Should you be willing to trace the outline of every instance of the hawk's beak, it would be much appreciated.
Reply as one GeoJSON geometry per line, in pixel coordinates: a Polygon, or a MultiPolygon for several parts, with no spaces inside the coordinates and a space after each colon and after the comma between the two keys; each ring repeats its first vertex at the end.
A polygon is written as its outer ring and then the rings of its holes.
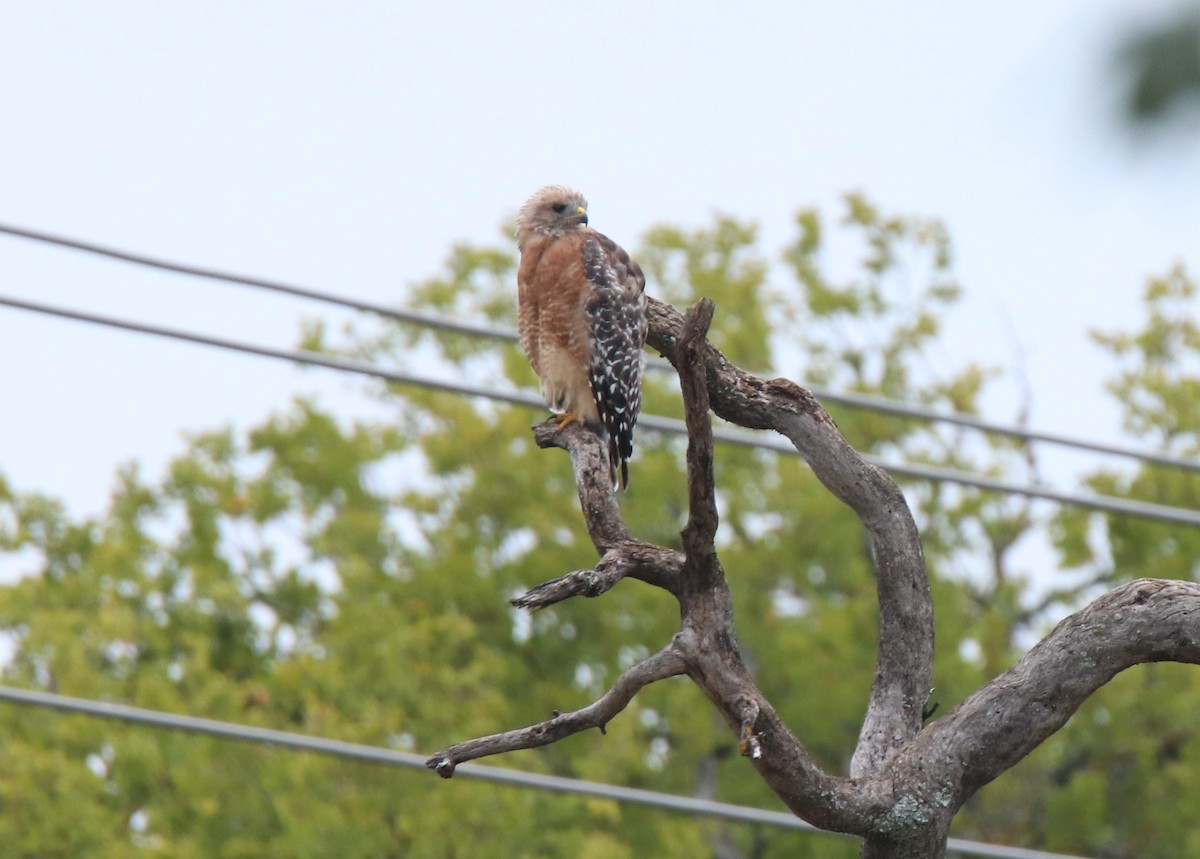
{"type": "Polygon", "coordinates": [[[588,225],[588,218],[587,213],[585,208],[581,206],[577,208],[577,213],[579,217],[579,220],[582,225],[588,225]]]}

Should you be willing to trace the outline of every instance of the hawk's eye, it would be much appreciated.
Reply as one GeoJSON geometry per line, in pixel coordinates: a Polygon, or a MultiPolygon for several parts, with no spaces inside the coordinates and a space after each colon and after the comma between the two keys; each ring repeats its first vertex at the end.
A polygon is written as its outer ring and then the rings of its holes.
{"type": "Polygon", "coordinates": [[[554,212],[558,214],[562,214],[566,211],[567,207],[566,203],[559,203],[553,204],[552,208],[554,212]]]}

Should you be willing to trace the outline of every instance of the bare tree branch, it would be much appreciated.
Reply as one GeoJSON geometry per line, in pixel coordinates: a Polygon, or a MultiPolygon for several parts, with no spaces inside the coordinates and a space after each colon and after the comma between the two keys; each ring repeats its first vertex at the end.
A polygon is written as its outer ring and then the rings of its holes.
{"type": "MultiPolygon", "coordinates": [[[[786,379],[763,380],[733,365],[715,347],[705,343],[701,349],[712,407],[719,416],[745,427],[776,430],[789,439],[825,486],[857,514],[871,536],[879,601],[880,637],[876,670],[866,716],[851,766],[851,775],[860,776],[876,771],[921,729],[923,707],[932,684],[933,607],[919,534],[901,490],[888,474],[867,462],[845,441],[831,418],[809,391],[786,379]]],[[[679,345],[685,329],[682,315],[672,306],[650,298],[650,329],[648,343],[679,368],[679,345]]]]}
{"type": "Polygon", "coordinates": [[[535,440],[541,448],[559,447],[569,451],[588,533],[600,555],[616,546],[631,541],[632,537],[620,514],[616,496],[612,489],[607,454],[596,435],[579,422],[560,430],[555,418],[533,426],[535,440]]]}
{"type": "Polygon", "coordinates": [[[687,461],[689,513],[682,535],[689,573],[700,578],[695,584],[700,587],[711,584],[711,579],[720,575],[714,542],[719,520],[716,503],[713,467],[713,442],[705,365],[702,354],[705,338],[713,317],[714,305],[711,300],[703,299],[687,312],[678,345],[677,368],[679,373],[688,433],[687,461]]]}
{"type": "Polygon", "coordinates": [[[598,596],[624,578],[637,578],[670,591],[680,603],[681,629],[666,648],[623,673],[611,690],[595,704],[530,727],[457,744],[432,757],[427,765],[449,778],[458,763],[486,755],[543,745],[610,721],[646,684],[685,672],[708,697],[736,734],[739,749],[791,810],[819,827],[861,835],[866,859],[926,859],[944,856],[949,823],[963,802],[1061,727],[1087,697],[1119,672],[1137,663],[1168,660],[1200,664],[1200,583],[1143,579],[1120,587],[1065,620],[1017,664],[946,715],[922,728],[922,712],[932,675],[933,607],[919,536],[904,497],[893,480],[854,451],[809,391],[785,379],[762,380],[736,367],[704,339],[714,311],[711,302],[702,301],[685,315],[651,298],[649,345],[660,350],[679,371],[688,431],[688,522],[683,532],[684,554],[633,539],[620,515],[604,451],[594,434],[583,428],[540,424],[533,429],[539,445],[562,447],[570,452],[584,518],[601,560],[593,570],[578,570],[539,586],[512,602],[533,609],[576,596],[598,596]],[[710,408],[722,417],[746,427],[777,430],[791,441],[826,487],[857,513],[871,539],[880,612],[879,654],[868,707],[847,778],[824,772],[764,697],[743,660],[736,637],[732,597],[715,548],[717,517],[710,408]]]}
{"type": "Polygon", "coordinates": [[[937,761],[936,780],[954,810],[983,786],[1019,761],[1064,724],[1083,702],[1118,673],[1136,664],[1161,661],[1200,664],[1200,584],[1194,582],[1140,579],[1122,585],[1067,618],[1011,668],[926,729],[896,760],[889,771],[911,775],[937,761]]]}
{"type": "MultiPolygon", "coordinates": [[[[887,473],[866,462],[845,442],[823,410],[816,417],[801,411],[790,413],[779,428],[794,443],[822,482],[855,511],[870,535],[874,560],[880,627],[876,669],[867,711],[849,771],[853,777],[875,772],[921,729],[923,710],[932,685],[933,629],[933,605],[919,533],[900,488],[887,473]]],[[[780,379],[777,388],[792,385],[780,379]]]]}
{"type": "Polygon", "coordinates": [[[708,408],[712,389],[712,354],[716,351],[703,339],[714,312],[712,302],[702,301],[689,310],[673,343],[676,351],[670,357],[679,373],[689,436],[688,458],[689,518],[683,533],[686,552],[680,598],[682,631],[676,636],[676,644],[686,661],[688,675],[704,691],[737,734],[739,750],[753,762],[761,775],[797,814],[817,824],[840,831],[862,832],[885,808],[874,808],[868,793],[854,791],[848,780],[831,777],[818,766],[803,745],[785,726],[758,687],[743,660],[736,637],[732,598],[713,543],[718,522],[713,477],[713,442],[708,408]]]}
{"type": "Polygon", "coordinates": [[[458,764],[491,755],[522,749],[529,749],[550,744],[569,736],[593,728],[604,729],[608,722],[623,710],[640,690],[653,682],[682,674],[684,670],[683,662],[671,643],[653,655],[625,670],[605,695],[591,705],[569,713],[557,713],[549,720],[521,729],[500,733],[454,745],[431,756],[425,764],[446,779],[452,777],[458,764]]]}
{"type": "Polygon", "coordinates": [[[576,570],[566,575],[546,582],[531,589],[521,596],[510,599],[510,604],[517,608],[528,609],[540,609],[576,596],[582,596],[590,598],[598,597],[609,590],[619,581],[625,577],[626,570],[623,566],[609,563],[606,558],[593,569],[576,570]]]}
{"type": "MultiPolygon", "coordinates": [[[[597,584],[607,590],[622,578],[631,577],[675,593],[684,558],[680,553],[633,538],[624,522],[613,490],[606,451],[595,434],[580,424],[573,424],[560,431],[552,419],[533,426],[534,438],[542,448],[561,447],[570,453],[583,516],[593,544],[603,559],[594,572],[597,584]]],[[[530,603],[530,607],[544,606],[572,596],[584,594],[588,586],[587,571],[577,571],[565,577],[539,586],[518,599],[558,596],[553,600],[530,603]]]]}
{"type": "Polygon", "coordinates": [[[607,551],[594,569],[577,570],[532,588],[526,593],[509,601],[517,608],[539,609],[576,596],[596,597],[606,592],[624,578],[635,578],[673,592],[683,565],[683,557],[679,552],[635,540],[631,540],[607,551]]]}
{"type": "MultiPolygon", "coordinates": [[[[516,600],[520,605],[547,605],[571,596],[606,590],[622,577],[636,577],[669,590],[680,600],[681,626],[670,651],[682,661],[677,665],[703,690],[735,731],[741,751],[750,758],[763,778],[797,814],[825,828],[866,835],[878,832],[894,805],[890,785],[860,784],[825,773],[782,721],[756,685],[742,657],[736,639],[732,599],[712,541],[718,524],[712,469],[713,455],[709,403],[723,416],[745,426],[780,429],[810,460],[819,477],[847,502],[883,523],[908,515],[902,496],[888,476],[864,462],[843,440],[829,417],[807,391],[785,380],[763,381],[733,366],[704,339],[713,311],[711,302],[701,302],[685,320],[678,312],[651,300],[651,345],[670,348],[668,355],[679,371],[689,431],[689,521],[684,533],[686,556],[634,540],[620,516],[603,449],[593,433],[577,425],[560,431],[552,421],[533,427],[540,446],[565,448],[570,453],[584,518],[590,535],[602,559],[595,571],[576,571],[532,590],[516,600]],[[886,496],[887,515],[879,512],[878,496],[890,488],[894,494],[886,496]],[[846,459],[861,473],[849,476],[839,471],[846,459]],[[802,425],[790,423],[799,416],[808,422],[802,425]]],[[[550,742],[574,732],[579,723],[556,721],[457,745],[430,759],[430,766],[448,775],[457,761],[550,742]]],[[[898,745],[905,737],[901,730],[888,733],[889,741],[898,745]]],[[[879,525],[880,540],[893,536],[879,525]]],[[[916,704],[918,724],[923,699],[916,704]]],[[[923,576],[923,563],[915,568],[923,576]]]]}

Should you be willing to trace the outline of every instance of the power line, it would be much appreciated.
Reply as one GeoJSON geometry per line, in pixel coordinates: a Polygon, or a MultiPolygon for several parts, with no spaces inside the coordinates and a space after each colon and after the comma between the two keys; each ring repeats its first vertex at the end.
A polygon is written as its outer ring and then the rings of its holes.
{"type": "MultiPolygon", "coordinates": [[[[373,746],[131,706],[0,685],[0,701],[165,729],[212,736],[220,739],[259,743],[387,766],[425,769],[426,756],[373,746]]],[[[819,829],[791,814],[708,800],[593,782],[467,763],[455,767],[456,776],[521,787],[594,797],[752,824],[760,824],[841,837],[848,836],[819,829]]],[[[1077,857],[1022,848],[993,845],[952,838],[948,842],[949,852],[992,859],[1084,859],[1077,857]]]]}
{"type": "Polygon", "coordinates": [[[517,336],[515,332],[505,328],[450,319],[431,313],[401,309],[379,303],[346,297],[316,289],[264,278],[259,278],[176,262],[11,225],[0,224],[0,233],[84,252],[150,268],[277,292],[341,307],[378,314],[402,322],[469,335],[516,342],[517,336]]]}
{"type": "MultiPolygon", "coordinates": [[[[318,289],[176,262],[13,225],[0,224],[0,233],[166,271],[267,290],[379,315],[403,322],[466,335],[515,342],[518,334],[510,328],[451,319],[436,314],[399,308],[374,302],[346,297],[318,289]]],[[[822,401],[905,417],[951,424],[987,433],[1135,459],[1151,463],[1193,471],[1200,471],[1200,459],[1146,450],[988,421],[966,413],[935,410],[882,397],[809,385],[809,390],[822,401]]],[[[650,359],[649,367],[671,370],[669,363],[661,359],[650,359]]]]}
{"type": "MultiPolygon", "coordinates": [[[[280,349],[81,311],[0,295],[0,305],[47,315],[298,363],[322,367],[382,379],[392,383],[438,390],[543,410],[544,402],[533,394],[517,391],[506,391],[393,370],[385,370],[362,362],[305,351],[280,349]]],[[[1070,493],[1035,484],[1018,484],[944,468],[920,465],[887,462],[870,455],[863,455],[866,460],[896,475],[935,482],[948,482],[1001,493],[1042,499],[1098,511],[1130,515],[1177,524],[1200,526],[1200,511],[1108,496],[1070,493]]],[[[727,443],[797,455],[795,447],[780,439],[714,427],[714,438],[727,443]]],[[[651,415],[639,417],[639,427],[669,434],[687,435],[684,421],[651,415]]]]}
{"type": "Polygon", "coordinates": [[[992,434],[1033,442],[1039,442],[1139,460],[1149,463],[1191,471],[1200,471],[1200,458],[1184,457],[1116,444],[1088,440],[1051,432],[1035,430],[992,422],[961,412],[944,412],[920,407],[878,396],[841,391],[835,391],[818,386],[805,385],[818,399],[848,406],[900,416],[956,425],[992,434]]]}

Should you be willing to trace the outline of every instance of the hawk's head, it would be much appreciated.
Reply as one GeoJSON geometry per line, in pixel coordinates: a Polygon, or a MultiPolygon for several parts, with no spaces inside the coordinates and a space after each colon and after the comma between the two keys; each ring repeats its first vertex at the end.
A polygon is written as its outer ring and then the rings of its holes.
{"type": "Polygon", "coordinates": [[[587,225],[587,201],[580,193],[564,186],[552,185],[541,188],[522,206],[517,216],[518,238],[531,234],[554,235],[560,236],[587,225]]]}

